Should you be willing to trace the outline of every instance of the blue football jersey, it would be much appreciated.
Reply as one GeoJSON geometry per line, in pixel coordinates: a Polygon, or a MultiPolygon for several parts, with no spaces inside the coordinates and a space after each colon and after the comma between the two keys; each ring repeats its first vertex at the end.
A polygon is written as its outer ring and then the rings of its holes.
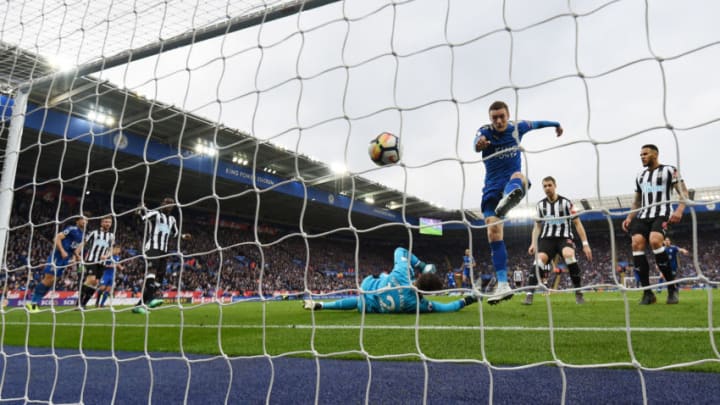
{"type": "Polygon", "coordinates": [[[467,277],[469,278],[473,268],[473,266],[475,262],[473,256],[470,256],[467,255],[463,256],[463,274],[467,277]]]}
{"type": "Polygon", "coordinates": [[[448,288],[456,288],[457,286],[455,278],[455,273],[454,271],[450,271],[447,275],[447,280],[448,288]]]}
{"type": "Polygon", "coordinates": [[[108,268],[114,268],[116,263],[118,263],[122,260],[121,259],[119,255],[113,255],[107,259],[106,260],[104,264],[105,267],[108,268]]]}
{"type": "Polygon", "coordinates": [[[491,125],[485,125],[477,131],[473,144],[477,143],[478,138],[484,135],[491,144],[481,152],[486,170],[484,193],[489,191],[502,190],[514,172],[521,172],[521,155],[518,148],[525,134],[534,129],[549,127],[558,127],[560,123],[549,121],[519,121],[516,128],[515,123],[509,122],[504,132],[497,132],[491,125]]]}
{"type": "MultiPolygon", "coordinates": [[[[65,236],[61,243],[64,249],[68,254],[71,258],[76,248],[83,242],[83,231],[75,225],[73,225],[65,228],[62,232],[65,236]]],[[[55,251],[55,257],[60,258],[61,256],[59,251],[55,251]]]]}

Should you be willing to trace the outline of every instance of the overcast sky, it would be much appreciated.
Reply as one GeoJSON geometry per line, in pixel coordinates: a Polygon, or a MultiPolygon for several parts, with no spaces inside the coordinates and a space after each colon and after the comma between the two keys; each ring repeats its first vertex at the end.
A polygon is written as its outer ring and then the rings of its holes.
{"type": "Polygon", "coordinates": [[[451,0],[419,0],[391,6],[387,1],[358,0],[341,2],[226,36],[99,73],[102,78],[152,97],[327,162],[344,162],[351,173],[366,177],[450,208],[479,208],[485,167],[471,144],[478,127],[488,123],[487,108],[492,101],[503,100],[511,106],[511,119],[557,120],[566,131],[560,139],[549,128],[526,135],[524,168],[535,185],[528,195],[531,203],[543,197],[539,180],[551,174],[558,180],[558,192],[572,199],[632,193],[634,177],[640,169],[639,150],[642,143],[658,144],[661,162],[678,166],[690,187],[718,186],[718,175],[707,169],[718,145],[720,109],[720,43],[720,4],[712,0],[674,1],[649,1],[647,25],[645,0],[602,1],[512,0],[503,1],[451,0]],[[378,168],[367,158],[367,143],[383,130],[400,135],[404,147],[403,166],[378,168]],[[677,131],[664,128],[671,123],[677,131]]]}

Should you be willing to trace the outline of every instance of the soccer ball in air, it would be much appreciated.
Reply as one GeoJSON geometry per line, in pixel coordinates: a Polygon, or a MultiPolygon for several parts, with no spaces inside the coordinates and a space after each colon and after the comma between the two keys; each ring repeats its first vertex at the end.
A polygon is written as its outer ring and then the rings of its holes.
{"type": "Polygon", "coordinates": [[[398,163],[400,161],[401,155],[400,141],[397,136],[388,132],[383,132],[369,142],[368,152],[371,160],[379,166],[381,166],[398,163]]]}

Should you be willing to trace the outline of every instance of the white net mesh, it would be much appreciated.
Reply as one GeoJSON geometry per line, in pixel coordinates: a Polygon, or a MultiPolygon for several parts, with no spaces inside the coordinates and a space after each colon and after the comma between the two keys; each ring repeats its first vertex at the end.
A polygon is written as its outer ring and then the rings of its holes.
{"type": "MultiPolygon", "coordinates": [[[[671,398],[672,382],[658,371],[684,369],[718,372],[716,289],[718,278],[715,204],[720,201],[716,179],[706,170],[718,118],[718,44],[713,1],[686,4],[632,1],[495,1],[357,1],[310,1],[6,2],[0,28],[0,132],[5,166],[0,200],[4,283],[1,401],[43,402],[338,402],[347,397],[370,402],[542,401],[598,402],[617,392],[590,382],[631,380],[631,403],[671,398]],[[541,178],[554,175],[561,194],[578,199],[594,251],[593,263],[582,261],[587,306],[576,307],[562,273],[549,279],[528,309],[513,301],[494,308],[482,303],[454,314],[389,317],[325,311],[302,312],[296,298],[340,299],[357,296],[363,278],[389,268],[393,248],[402,245],[451,276],[468,246],[478,261],[470,286],[450,288],[452,294],[480,288],[492,260],[479,211],[485,165],[471,145],[477,128],[486,123],[489,103],[507,100],[512,118],[560,120],[566,132],[560,140],[540,130],[523,140],[524,172],[535,185],[505,225],[510,269],[530,270],[529,241],[533,202],[542,198],[541,178]],[[629,209],[639,147],[647,142],[660,146],[662,162],[676,165],[694,190],[692,211],[671,236],[690,253],[681,259],[680,284],[691,289],[682,303],[692,309],[635,308],[640,292],[631,281],[630,243],[617,224],[629,209]],[[39,314],[22,307],[39,286],[55,238],[85,210],[92,211],[88,231],[98,228],[102,216],[110,215],[122,251],[106,309],[73,312],[85,274],[72,264],[44,296],[39,314]],[[179,232],[192,238],[171,237],[161,290],[166,304],[141,315],[132,314],[146,277],[145,223],[136,216],[137,206],[155,210],[166,195],[175,198],[179,232]],[[399,135],[403,145],[402,164],[378,168],[367,158],[367,142],[384,130],[399,135]],[[12,106],[27,97],[28,109],[13,122],[22,124],[19,146],[8,149],[12,106]],[[443,220],[445,236],[434,239],[417,233],[421,216],[443,220]],[[665,344],[679,338],[695,350],[665,344]]],[[[718,393],[686,392],[682,400],[717,398],[718,393]]],[[[712,373],[678,380],[713,381],[712,373]]]]}

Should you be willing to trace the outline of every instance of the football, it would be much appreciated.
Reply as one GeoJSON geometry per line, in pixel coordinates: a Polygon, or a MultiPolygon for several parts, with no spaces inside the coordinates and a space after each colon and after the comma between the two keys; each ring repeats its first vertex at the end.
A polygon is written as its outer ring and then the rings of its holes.
{"type": "Polygon", "coordinates": [[[379,166],[394,164],[399,162],[401,158],[400,140],[397,136],[388,132],[383,132],[370,141],[368,152],[371,160],[379,166]]]}

